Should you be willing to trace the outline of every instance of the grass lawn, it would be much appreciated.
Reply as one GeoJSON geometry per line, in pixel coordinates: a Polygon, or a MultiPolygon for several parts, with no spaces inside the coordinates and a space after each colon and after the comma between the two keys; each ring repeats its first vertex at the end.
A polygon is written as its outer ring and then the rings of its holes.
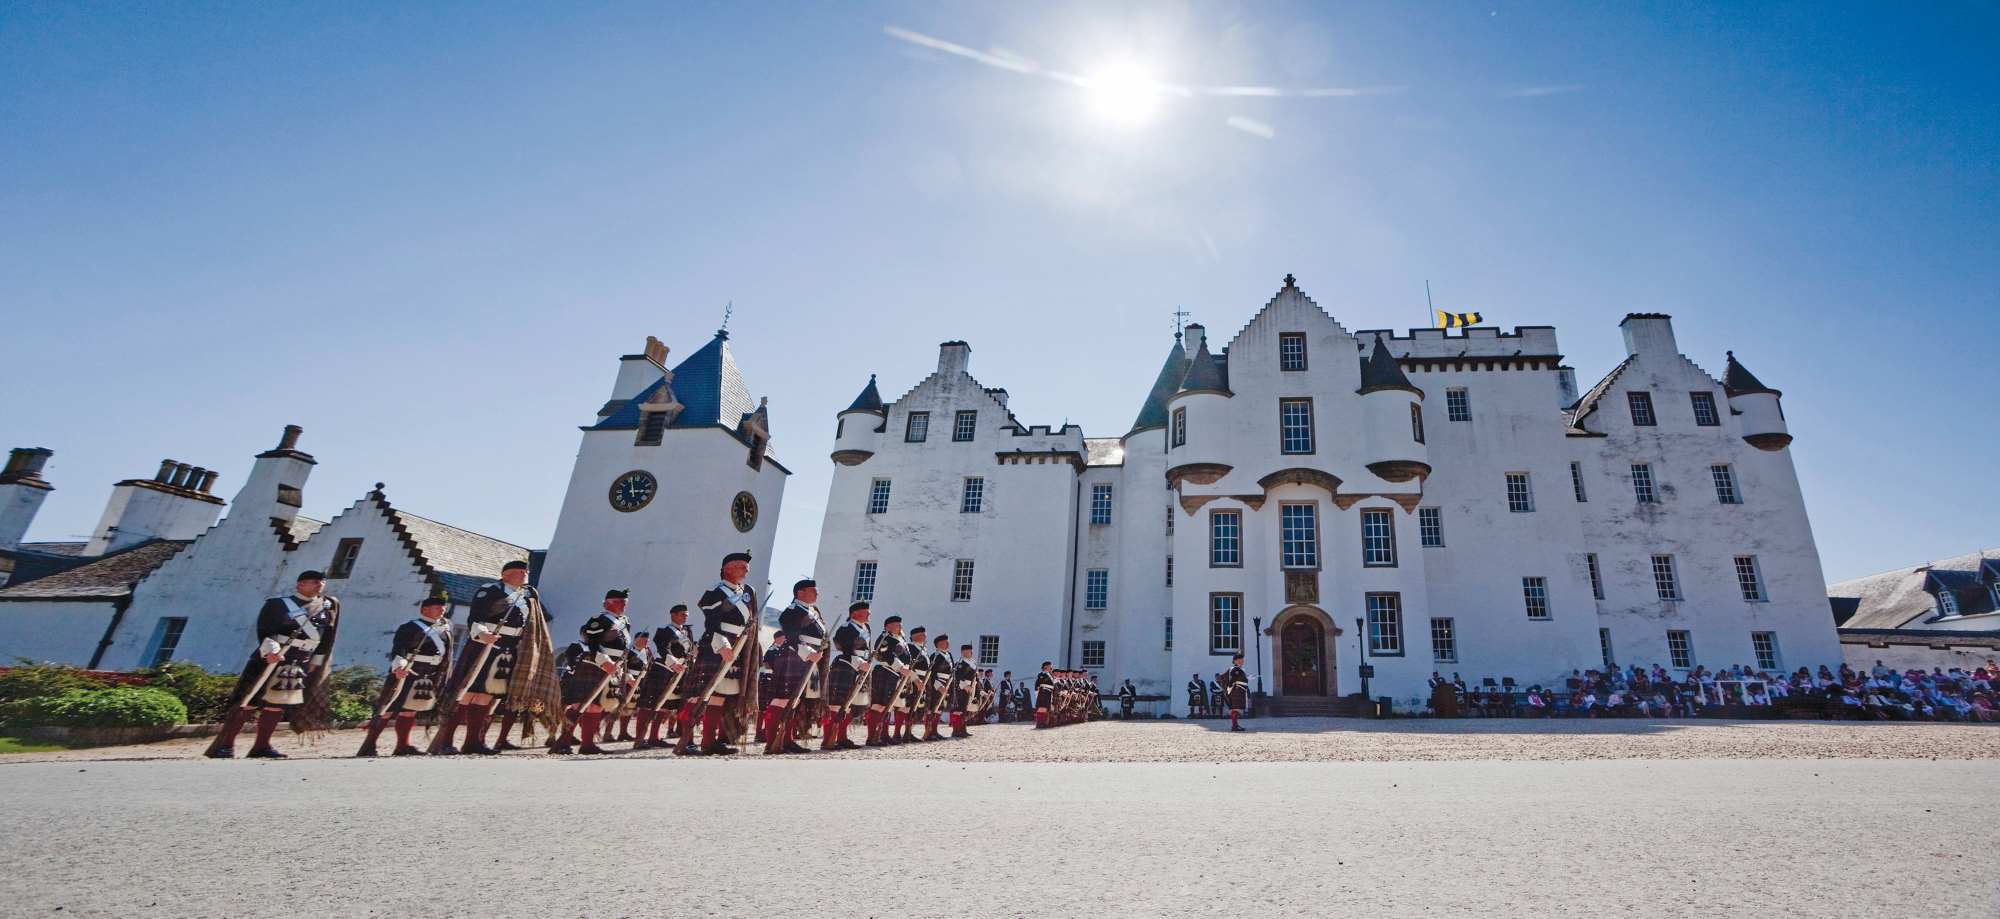
{"type": "Polygon", "coordinates": [[[63,744],[24,740],[12,737],[0,736],[0,755],[19,753],[39,753],[67,749],[63,744]]]}

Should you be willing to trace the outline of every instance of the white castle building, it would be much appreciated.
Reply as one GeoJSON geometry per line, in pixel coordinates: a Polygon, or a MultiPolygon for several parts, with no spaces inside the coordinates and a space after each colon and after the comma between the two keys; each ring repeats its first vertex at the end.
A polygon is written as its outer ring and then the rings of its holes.
{"type": "Polygon", "coordinates": [[[1432,671],[1545,683],[1609,662],[1772,669],[1840,663],[1841,654],[1776,392],[1729,356],[1720,381],[1679,353],[1667,315],[1631,314],[1621,324],[1628,356],[1580,398],[1551,328],[1349,332],[1287,279],[1281,291],[1220,349],[1194,324],[1173,345],[1130,430],[1112,439],[1018,421],[1005,393],[971,377],[967,343],[944,342],[936,371],[886,403],[873,380],[837,419],[834,469],[816,568],[826,610],[871,598],[878,618],[894,613],[978,647],[981,663],[1026,674],[1047,659],[1168,695],[1179,713],[1188,676],[1210,677],[1240,651],[1266,692],[1298,711],[1361,691],[1417,705],[1432,671]]]}

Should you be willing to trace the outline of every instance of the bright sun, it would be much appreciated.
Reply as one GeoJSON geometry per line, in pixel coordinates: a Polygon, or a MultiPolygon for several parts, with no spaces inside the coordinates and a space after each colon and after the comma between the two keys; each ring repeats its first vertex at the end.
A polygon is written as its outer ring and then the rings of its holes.
{"type": "Polygon", "coordinates": [[[1162,87],[1146,70],[1134,62],[1127,60],[1111,63],[1085,77],[1082,82],[1090,97],[1091,108],[1101,119],[1121,127],[1137,127],[1151,120],[1158,110],[1163,98],[1162,87]]]}

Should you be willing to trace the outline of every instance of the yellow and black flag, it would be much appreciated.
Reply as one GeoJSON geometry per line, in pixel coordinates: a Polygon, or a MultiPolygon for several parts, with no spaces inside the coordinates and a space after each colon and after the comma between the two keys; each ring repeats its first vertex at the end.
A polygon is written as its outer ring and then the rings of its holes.
{"type": "Polygon", "coordinates": [[[1446,329],[1455,328],[1462,328],[1479,324],[1483,318],[1480,312],[1469,312],[1457,313],[1442,311],[1435,311],[1437,319],[1437,327],[1446,329]]]}

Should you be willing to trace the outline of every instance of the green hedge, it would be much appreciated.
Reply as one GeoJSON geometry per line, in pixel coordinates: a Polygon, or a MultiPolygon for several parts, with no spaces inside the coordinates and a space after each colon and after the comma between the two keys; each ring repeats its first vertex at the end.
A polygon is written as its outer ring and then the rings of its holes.
{"type": "Polygon", "coordinates": [[[187,724],[187,709],[180,699],[165,691],[151,688],[119,687],[104,689],[74,689],[57,696],[34,700],[34,721],[38,724],[74,727],[112,728],[121,727],[160,727],[187,724]]]}
{"type": "Polygon", "coordinates": [[[234,674],[211,673],[194,664],[185,662],[171,662],[144,672],[148,679],[149,686],[172,694],[185,705],[189,723],[210,723],[222,721],[227,709],[231,692],[238,677],[234,674]]]}
{"type": "Polygon", "coordinates": [[[70,691],[103,689],[110,685],[75,668],[48,664],[39,664],[23,660],[0,675],[0,726],[24,725],[44,722],[36,721],[40,704],[70,691]]]}

